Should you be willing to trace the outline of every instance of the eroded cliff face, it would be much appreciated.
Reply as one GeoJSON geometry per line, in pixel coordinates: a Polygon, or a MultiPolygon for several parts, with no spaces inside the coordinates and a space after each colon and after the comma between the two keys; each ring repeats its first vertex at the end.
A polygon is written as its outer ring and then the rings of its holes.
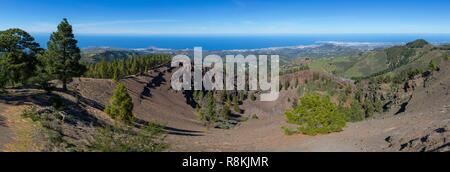
{"type": "Polygon", "coordinates": [[[359,89],[359,93],[357,93],[357,99],[362,103],[366,110],[369,118],[374,114],[391,115],[397,115],[403,113],[407,110],[410,101],[417,97],[416,93],[423,92],[428,89],[436,82],[440,80],[436,75],[440,77],[439,73],[443,73],[440,71],[435,72],[425,72],[421,74],[416,75],[410,78],[404,82],[400,84],[392,82],[385,82],[374,80],[361,81],[363,82],[357,84],[357,88],[359,89]]]}

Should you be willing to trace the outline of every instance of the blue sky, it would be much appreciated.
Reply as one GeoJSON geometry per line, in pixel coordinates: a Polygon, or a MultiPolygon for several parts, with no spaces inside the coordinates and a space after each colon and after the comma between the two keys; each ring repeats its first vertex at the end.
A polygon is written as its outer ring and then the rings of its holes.
{"type": "Polygon", "coordinates": [[[18,27],[33,33],[48,33],[54,30],[62,18],[66,17],[74,26],[76,33],[93,34],[297,34],[311,33],[318,34],[343,33],[450,33],[450,1],[446,0],[311,0],[75,0],[0,0],[1,7],[0,14],[0,30],[13,27],[18,27]]]}

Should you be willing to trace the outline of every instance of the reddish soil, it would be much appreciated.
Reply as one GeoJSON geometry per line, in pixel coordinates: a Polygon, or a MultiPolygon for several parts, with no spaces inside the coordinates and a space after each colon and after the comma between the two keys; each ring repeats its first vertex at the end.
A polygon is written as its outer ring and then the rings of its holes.
{"type": "MultiPolygon", "coordinates": [[[[249,117],[256,113],[259,119],[250,119],[229,130],[207,129],[198,121],[194,108],[187,104],[184,95],[170,89],[170,83],[171,71],[167,68],[162,68],[154,71],[149,76],[134,76],[121,80],[131,92],[135,106],[134,112],[139,118],[149,121],[157,121],[167,124],[170,134],[167,138],[171,145],[170,151],[401,151],[420,151],[416,149],[401,149],[403,142],[428,134],[436,129],[447,128],[450,121],[449,105],[450,99],[448,95],[450,86],[449,70],[443,70],[435,75],[435,78],[427,88],[419,88],[416,92],[408,107],[406,112],[396,116],[387,116],[348,125],[343,132],[319,136],[305,136],[301,135],[289,136],[284,135],[281,127],[288,126],[283,115],[284,111],[292,106],[292,102],[287,101],[296,99],[296,90],[292,89],[281,92],[280,99],[274,102],[246,102],[241,107],[249,117]]],[[[85,97],[103,105],[107,103],[115,84],[109,80],[101,80],[80,78],[74,82],[73,86],[85,97]]],[[[430,147],[429,143],[422,143],[426,146],[430,147]]],[[[297,75],[302,78],[308,76],[297,75]]],[[[295,76],[289,76],[294,80],[295,76]]]]}

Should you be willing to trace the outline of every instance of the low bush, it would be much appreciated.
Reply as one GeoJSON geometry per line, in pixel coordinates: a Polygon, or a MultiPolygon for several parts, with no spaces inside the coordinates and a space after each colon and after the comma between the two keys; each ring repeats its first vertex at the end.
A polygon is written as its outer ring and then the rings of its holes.
{"type": "Polygon", "coordinates": [[[339,110],[337,105],[331,102],[330,97],[326,96],[322,96],[316,93],[312,93],[305,96],[300,99],[298,106],[291,110],[286,112],[285,115],[289,123],[298,125],[298,131],[304,134],[309,135],[325,134],[329,133],[342,131],[346,124],[345,114],[339,110]]]}
{"type": "Polygon", "coordinates": [[[298,130],[296,129],[286,127],[282,127],[283,133],[288,136],[294,135],[298,133],[298,130]]]}
{"type": "Polygon", "coordinates": [[[344,108],[342,109],[345,116],[347,122],[356,122],[361,121],[365,119],[365,115],[363,109],[363,108],[359,102],[357,101],[353,101],[353,102],[349,108],[344,108]]]}

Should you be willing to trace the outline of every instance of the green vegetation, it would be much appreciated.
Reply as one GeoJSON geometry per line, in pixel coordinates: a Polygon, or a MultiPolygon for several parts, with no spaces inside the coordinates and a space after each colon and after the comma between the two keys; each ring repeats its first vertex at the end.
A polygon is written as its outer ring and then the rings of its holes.
{"type": "Polygon", "coordinates": [[[127,88],[122,84],[118,83],[114,91],[113,92],[113,96],[110,101],[110,104],[106,107],[105,111],[108,115],[114,119],[119,120],[123,122],[130,122],[134,120],[134,117],[132,113],[133,109],[133,104],[132,99],[128,92],[127,88]]]}
{"type": "Polygon", "coordinates": [[[443,59],[447,61],[449,61],[450,59],[450,54],[446,53],[444,54],[443,55],[443,59]]]}
{"type": "Polygon", "coordinates": [[[282,127],[283,133],[288,136],[289,136],[293,135],[298,134],[298,130],[296,129],[291,128],[287,127],[282,127]]]}
{"type": "Polygon", "coordinates": [[[67,84],[73,77],[77,77],[82,75],[85,70],[85,66],[81,65],[79,62],[81,58],[80,50],[77,46],[77,42],[74,38],[72,27],[67,20],[68,19],[64,19],[58,26],[58,30],[50,35],[50,40],[48,43],[48,50],[45,54],[46,71],[51,75],[52,75],[63,83],[63,90],[67,90],[67,84]]]}
{"type": "Polygon", "coordinates": [[[230,129],[240,121],[244,121],[244,117],[237,117],[232,114],[241,114],[240,103],[240,97],[244,98],[246,96],[246,92],[230,91],[201,91],[197,90],[192,92],[192,98],[194,101],[194,105],[199,118],[207,127],[213,127],[223,129],[230,129]]]}
{"type": "Polygon", "coordinates": [[[217,120],[215,110],[215,101],[214,96],[212,91],[209,91],[206,95],[205,107],[201,113],[201,119],[209,122],[213,122],[217,120]]]}
{"type": "Polygon", "coordinates": [[[29,79],[35,75],[36,69],[38,62],[36,57],[44,51],[40,48],[38,43],[35,42],[34,38],[24,31],[20,29],[8,29],[8,30],[0,32],[0,86],[4,86],[8,84],[11,86],[15,86],[18,84],[26,84],[29,80],[29,79]]]}
{"type": "Polygon", "coordinates": [[[91,151],[110,152],[159,152],[164,150],[168,148],[168,145],[164,141],[165,137],[164,133],[164,126],[159,125],[154,123],[151,123],[146,127],[137,132],[130,128],[129,127],[124,129],[120,128],[113,128],[99,129],[98,133],[95,135],[95,139],[90,147],[91,151]]]}
{"type": "Polygon", "coordinates": [[[286,69],[283,69],[281,72],[280,70],[280,75],[284,75],[298,72],[308,70],[311,68],[307,65],[301,64],[303,65],[299,65],[294,67],[290,67],[286,69]]]}
{"type": "Polygon", "coordinates": [[[146,56],[141,56],[125,59],[121,59],[109,61],[102,61],[98,63],[92,64],[87,65],[87,71],[85,74],[86,77],[94,78],[113,79],[118,80],[126,76],[138,74],[145,74],[150,70],[163,64],[169,63],[171,59],[169,55],[144,55],[146,56]]]}
{"type": "Polygon", "coordinates": [[[314,59],[309,66],[312,70],[330,73],[339,76],[347,78],[351,78],[354,80],[363,80],[393,73],[399,73],[399,70],[407,70],[407,68],[411,68],[415,69],[420,68],[426,70],[424,65],[428,64],[429,60],[439,58],[441,53],[447,54],[444,48],[426,48],[430,44],[424,40],[417,40],[402,46],[395,46],[384,49],[378,49],[352,56],[341,56],[330,58],[314,59]]]}
{"type": "Polygon", "coordinates": [[[323,93],[337,99],[337,104],[345,106],[344,110],[349,111],[356,110],[358,106],[361,106],[364,115],[361,115],[359,111],[351,113],[355,116],[346,115],[349,121],[357,121],[364,118],[369,118],[378,113],[388,112],[393,108],[398,108],[398,101],[403,103],[409,100],[399,98],[395,93],[400,93],[406,89],[407,82],[418,77],[425,77],[425,84],[428,80],[429,74],[440,70],[440,62],[448,57],[448,45],[434,47],[424,40],[417,40],[402,46],[395,46],[384,49],[378,49],[368,52],[360,54],[354,57],[347,57],[327,58],[314,60],[310,65],[311,69],[328,73],[347,78],[351,78],[356,81],[354,91],[346,91],[346,94],[342,94],[344,90],[340,89],[334,84],[322,79],[317,80],[318,77],[309,81],[306,85],[298,87],[298,94],[302,96],[309,93],[316,92],[323,93]]]}
{"type": "Polygon", "coordinates": [[[256,101],[257,97],[256,97],[255,93],[251,93],[250,96],[251,101],[256,101]]]}
{"type": "Polygon", "coordinates": [[[225,104],[222,108],[221,113],[221,117],[224,119],[228,120],[230,118],[231,112],[229,104],[225,104]]]}
{"type": "Polygon", "coordinates": [[[407,47],[412,48],[422,48],[429,44],[426,40],[422,39],[417,39],[419,40],[416,40],[412,42],[406,44],[407,47]]]}
{"type": "Polygon", "coordinates": [[[331,73],[339,76],[348,77],[359,76],[363,74],[362,71],[357,70],[358,66],[354,64],[359,63],[359,61],[358,57],[354,57],[340,56],[341,57],[315,59],[310,65],[309,65],[312,70],[317,71],[331,73]]]}
{"type": "Polygon", "coordinates": [[[310,135],[325,134],[329,133],[342,131],[346,124],[345,116],[338,108],[335,104],[331,102],[330,97],[324,97],[318,94],[310,94],[301,98],[299,102],[298,106],[291,110],[286,112],[286,117],[289,123],[298,125],[298,131],[304,134],[310,135]]]}
{"type": "Polygon", "coordinates": [[[236,94],[233,98],[234,111],[240,113],[240,110],[238,97],[236,94]]]}
{"type": "Polygon", "coordinates": [[[61,81],[63,90],[67,91],[67,85],[73,77],[83,76],[94,78],[105,78],[118,80],[129,75],[142,74],[155,67],[168,63],[170,60],[170,55],[148,55],[142,56],[136,55],[130,58],[108,61],[103,61],[85,66],[80,63],[81,55],[80,50],[77,46],[77,41],[74,36],[72,28],[67,19],[63,19],[63,21],[59,24],[56,32],[52,33],[48,42],[48,50],[41,49],[38,43],[35,42],[34,38],[24,31],[19,29],[9,29],[4,31],[0,31],[0,89],[9,86],[14,87],[28,84],[33,85],[37,85],[48,91],[52,90],[51,86],[48,81],[57,79],[61,81]]]}
{"type": "Polygon", "coordinates": [[[146,54],[139,51],[130,50],[126,49],[103,48],[102,48],[87,48],[83,50],[81,54],[82,58],[81,57],[81,62],[87,64],[93,64],[98,63],[102,61],[108,61],[121,60],[128,59],[145,55],[146,54]]]}
{"type": "Polygon", "coordinates": [[[58,27],[58,30],[52,34],[48,43],[48,50],[45,50],[39,47],[39,44],[35,42],[34,38],[24,31],[19,29],[9,29],[5,31],[0,31],[0,86],[3,87],[8,86],[15,87],[25,85],[37,85],[48,91],[51,91],[48,81],[57,79],[63,82],[63,91],[67,90],[67,83],[74,77],[80,76],[84,71],[85,67],[79,63],[81,57],[79,48],[72,32],[72,27],[65,18],[58,27]]]}
{"type": "Polygon", "coordinates": [[[385,50],[387,55],[388,65],[389,63],[389,69],[392,70],[399,67],[404,65],[410,62],[411,58],[416,54],[416,51],[407,46],[395,46],[385,50]]]}
{"type": "Polygon", "coordinates": [[[21,117],[28,118],[42,126],[42,129],[36,132],[36,137],[42,139],[45,143],[42,151],[51,152],[137,152],[155,152],[162,151],[168,148],[168,145],[164,142],[165,136],[164,126],[159,125],[155,123],[151,123],[142,129],[126,126],[122,127],[116,126],[106,126],[106,128],[96,127],[82,122],[75,125],[73,118],[79,117],[72,114],[68,114],[62,111],[59,111],[51,107],[45,108],[40,108],[33,106],[24,110],[21,117]]]}
{"type": "Polygon", "coordinates": [[[362,107],[358,101],[353,101],[350,108],[344,108],[340,110],[343,112],[346,119],[346,121],[351,122],[356,122],[361,121],[365,119],[365,114],[362,107]]]}
{"type": "Polygon", "coordinates": [[[439,70],[439,66],[435,60],[431,60],[429,64],[429,70],[432,71],[438,71],[439,70]]]}

